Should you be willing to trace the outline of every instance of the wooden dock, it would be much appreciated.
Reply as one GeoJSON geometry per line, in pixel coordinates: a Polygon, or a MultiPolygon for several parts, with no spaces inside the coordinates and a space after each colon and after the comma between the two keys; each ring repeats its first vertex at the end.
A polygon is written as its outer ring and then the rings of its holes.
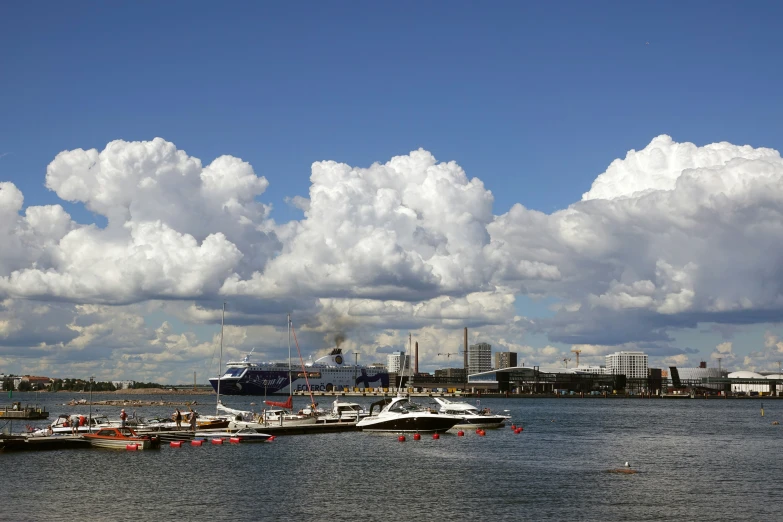
{"type": "Polygon", "coordinates": [[[21,406],[21,403],[17,402],[11,405],[0,408],[0,420],[11,419],[36,420],[47,419],[49,416],[49,412],[44,408],[39,407],[21,406]]]}
{"type": "Polygon", "coordinates": [[[90,443],[80,435],[62,435],[42,437],[34,437],[26,435],[0,435],[0,451],[28,451],[51,450],[79,448],[90,448],[90,443]]]}

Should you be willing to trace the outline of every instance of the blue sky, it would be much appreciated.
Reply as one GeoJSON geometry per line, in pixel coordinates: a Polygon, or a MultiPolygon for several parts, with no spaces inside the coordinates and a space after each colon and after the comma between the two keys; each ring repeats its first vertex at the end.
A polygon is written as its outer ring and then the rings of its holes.
{"type": "MultiPolygon", "coordinates": [[[[778,28],[783,9],[778,2],[494,2],[487,6],[469,2],[397,2],[393,3],[141,2],[117,4],[78,2],[65,3],[4,3],[0,9],[0,181],[12,181],[24,195],[26,205],[62,204],[77,222],[105,224],[105,217],[89,213],[81,203],[68,203],[44,187],[46,167],[59,152],[81,148],[102,150],[111,140],[141,141],[160,136],[207,164],[221,154],[242,158],[271,183],[261,199],[275,207],[271,217],[279,223],[302,219],[302,211],[285,202],[288,197],[308,195],[312,162],[330,159],[362,168],[423,147],[441,161],[456,161],[470,177],[479,177],[494,196],[493,213],[504,214],[516,203],[550,214],[577,202],[609,164],[632,149],[640,150],[661,133],[700,146],[722,141],[780,150],[783,115],[783,73],[778,65],[783,47],[778,28]]],[[[517,313],[546,319],[554,314],[548,308],[563,297],[518,298],[517,313]]],[[[681,347],[696,346],[706,355],[717,342],[713,335],[699,347],[700,337],[692,330],[672,336],[681,347]]],[[[767,324],[742,333],[761,340],[767,324]]],[[[527,340],[546,343],[546,334],[529,332],[527,340]]],[[[185,330],[188,323],[171,320],[185,330]]]]}
{"type": "Polygon", "coordinates": [[[284,196],[307,194],[309,165],[326,158],[364,166],[423,146],[441,160],[454,160],[493,189],[497,214],[516,202],[548,212],[576,201],[608,163],[662,133],[698,144],[720,141],[776,147],[780,137],[780,41],[775,25],[782,15],[779,3],[693,2],[562,2],[543,5],[521,2],[498,2],[486,7],[472,3],[400,2],[392,5],[307,2],[293,6],[272,3],[144,2],[109,7],[100,1],[30,5],[19,3],[2,5],[0,44],[9,51],[0,56],[3,77],[0,176],[18,183],[30,204],[52,199],[40,187],[45,165],[62,149],[100,147],[112,139],[141,140],[161,136],[206,161],[222,154],[234,154],[253,164],[271,183],[268,194],[285,218],[284,196]]]}

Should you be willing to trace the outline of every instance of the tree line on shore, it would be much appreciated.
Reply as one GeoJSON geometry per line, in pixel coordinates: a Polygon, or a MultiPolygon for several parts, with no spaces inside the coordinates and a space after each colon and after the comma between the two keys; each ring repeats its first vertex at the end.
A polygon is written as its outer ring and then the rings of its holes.
{"type": "MultiPolygon", "coordinates": [[[[35,391],[48,391],[55,392],[62,391],[87,392],[91,390],[94,392],[105,392],[116,391],[118,388],[110,381],[93,381],[91,386],[90,380],[78,379],[53,379],[47,384],[22,380],[16,389],[14,387],[15,376],[11,375],[6,377],[3,382],[3,390],[15,390],[20,392],[35,391]]],[[[161,384],[152,382],[134,382],[130,388],[136,389],[163,388],[166,387],[161,384]]]]}

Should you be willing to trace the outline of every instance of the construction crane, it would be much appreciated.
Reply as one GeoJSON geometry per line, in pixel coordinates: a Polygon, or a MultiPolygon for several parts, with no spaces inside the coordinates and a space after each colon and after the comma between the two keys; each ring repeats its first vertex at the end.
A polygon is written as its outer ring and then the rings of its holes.
{"type": "Polygon", "coordinates": [[[569,358],[564,358],[563,361],[566,368],[567,368],[567,365],[570,360],[571,362],[571,359],[569,358]]]}
{"type": "Polygon", "coordinates": [[[444,353],[440,353],[436,354],[439,356],[443,355],[447,356],[447,360],[452,355],[459,355],[462,353],[458,352],[445,352],[444,353]]]}
{"type": "Polygon", "coordinates": [[[573,349],[570,351],[576,354],[576,366],[579,367],[579,359],[580,353],[583,351],[580,349],[573,349]]]}

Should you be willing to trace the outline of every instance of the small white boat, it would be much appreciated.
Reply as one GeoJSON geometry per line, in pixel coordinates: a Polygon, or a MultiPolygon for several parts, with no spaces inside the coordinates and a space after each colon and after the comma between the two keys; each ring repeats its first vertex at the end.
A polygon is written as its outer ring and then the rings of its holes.
{"type": "Polygon", "coordinates": [[[369,412],[362,406],[358,403],[342,401],[337,399],[333,402],[331,411],[327,415],[322,415],[317,418],[317,423],[357,422],[363,418],[368,416],[369,412]]]}
{"type": "Polygon", "coordinates": [[[269,434],[257,432],[255,429],[245,428],[234,432],[230,431],[216,432],[197,432],[194,434],[194,438],[216,439],[239,439],[240,442],[265,442],[274,439],[274,436],[269,434]]]}

